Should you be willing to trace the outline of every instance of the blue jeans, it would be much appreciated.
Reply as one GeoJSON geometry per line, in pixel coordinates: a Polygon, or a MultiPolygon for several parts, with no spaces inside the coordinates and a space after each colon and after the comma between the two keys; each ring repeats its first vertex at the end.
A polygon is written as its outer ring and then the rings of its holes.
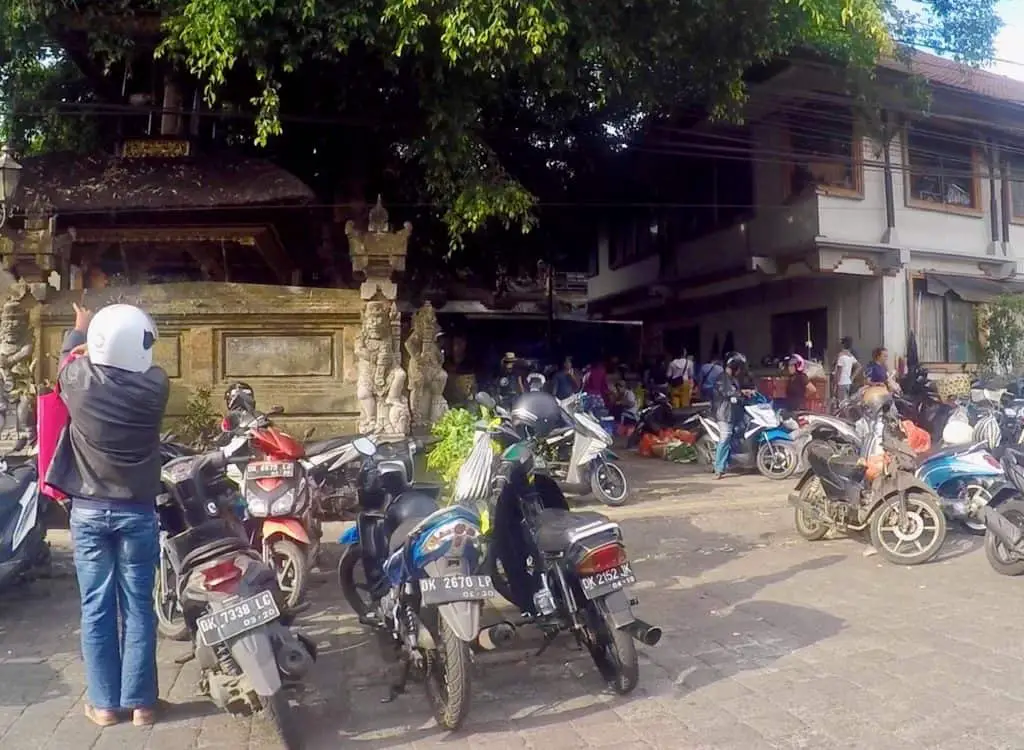
{"type": "Polygon", "coordinates": [[[156,646],[157,628],[153,595],[159,552],[158,520],[154,510],[97,510],[76,508],[73,504],[70,523],[74,552],[74,559],[81,600],[81,641],[89,702],[95,709],[110,710],[156,707],[157,702],[156,646]],[[118,615],[121,619],[121,630],[118,634],[118,615]]]}
{"type": "Polygon", "coordinates": [[[726,471],[731,453],[733,426],[731,422],[717,422],[720,433],[720,439],[716,447],[714,466],[714,470],[716,474],[722,474],[726,471]]]}

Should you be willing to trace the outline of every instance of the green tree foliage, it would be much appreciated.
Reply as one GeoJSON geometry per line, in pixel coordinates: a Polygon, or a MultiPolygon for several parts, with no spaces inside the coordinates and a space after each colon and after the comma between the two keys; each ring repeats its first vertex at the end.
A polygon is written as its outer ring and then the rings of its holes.
{"type": "Polygon", "coordinates": [[[982,307],[979,316],[979,328],[983,339],[982,356],[982,365],[998,374],[1011,374],[1019,371],[1024,362],[1024,295],[1016,294],[1004,294],[982,307]]]}
{"type": "MultiPolygon", "coordinates": [[[[62,14],[72,9],[97,21],[89,30],[89,60],[111,68],[128,57],[136,40],[119,36],[100,21],[157,11],[164,27],[157,54],[204,83],[207,101],[254,112],[249,138],[264,145],[291,128],[285,115],[306,112],[362,117],[387,141],[376,156],[382,170],[393,160],[413,170],[430,203],[440,206],[453,239],[493,222],[529,227],[536,198],[519,176],[526,161],[567,169],[553,154],[590,145],[607,148],[610,136],[626,140],[642,124],[671,110],[700,109],[727,115],[745,96],[744,73],[753,66],[800,48],[816,48],[855,68],[868,71],[879,54],[891,51],[893,37],[940,46],[973,63],[992,55],[992,39],[999,27],[993,0],[922,0],[920,13],[897,12],[889,0],[405,0],[0,0],[0,85],[7,103],[46,96],[48,101],[75,99],[55,91],[68,63],[54,39],[62,14]]],[[[74,141],[83,131],[56,121],[46,112],[23,120],[19,137],[43,148],[74,141]]]]}

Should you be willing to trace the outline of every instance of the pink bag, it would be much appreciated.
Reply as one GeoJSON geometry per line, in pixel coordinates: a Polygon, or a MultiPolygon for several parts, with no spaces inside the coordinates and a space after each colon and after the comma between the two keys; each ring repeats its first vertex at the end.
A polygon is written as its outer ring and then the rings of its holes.
{"type": "MultiPolygon", "coordinates": [[[[41,493],[57,501],[67,500],[67,495],[45,482],[46,474],[53,460],[61,435],[68,425],[70,418],[67,407],[60,395],[59,384],[55,384],[53,389],[41,394],[36,398],[38,465],[41,493]]],[[[76,356],[70,354],[61,365],[61,370],[76,356]]]]}

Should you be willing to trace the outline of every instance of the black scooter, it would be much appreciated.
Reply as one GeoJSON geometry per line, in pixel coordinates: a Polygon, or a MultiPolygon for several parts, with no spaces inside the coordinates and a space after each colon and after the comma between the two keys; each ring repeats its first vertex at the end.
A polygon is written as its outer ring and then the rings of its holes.
{"type": "Polygon", "coordinates": [[[46,540],[45,517],[49,499],[39,491],[38,473],[34,459],[14,468],[8,468],[6,460],[0,459],[0,591],[38,576],[46,576],[50,573],[51,557],[49,545],[46,540]]]}

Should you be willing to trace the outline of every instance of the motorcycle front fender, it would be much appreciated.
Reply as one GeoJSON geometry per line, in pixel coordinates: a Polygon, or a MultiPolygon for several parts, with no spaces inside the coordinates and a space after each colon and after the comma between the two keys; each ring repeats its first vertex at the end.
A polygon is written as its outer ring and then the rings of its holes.
{"type": "Polygon", "coordinates": [[[261,697],[271,697],[281,689],[281,679],[276,660],[276,656],[270,639],[265,629],[261,628],[244,634],[229,644],[230,652],[236,663],[245,676],[254,692],[261,697]]]}
{"type": "Polygon", "coordinates": [[[275,518],[264,521],[262,533],[264,539],[270,539],[275,536],[281,536],[288,539],[291,539],[305,546],[309,546],[311,543],[308,533],[302,522],[294,518],[275,518]]]}
{"type": "Polygon", "coordinates": [[[437,607],[439,616],[456,635],[459,639],[465,642],[474,642],[479,633],[482,605],[481,601],[462,601],[444,604],[437,607]]]}

